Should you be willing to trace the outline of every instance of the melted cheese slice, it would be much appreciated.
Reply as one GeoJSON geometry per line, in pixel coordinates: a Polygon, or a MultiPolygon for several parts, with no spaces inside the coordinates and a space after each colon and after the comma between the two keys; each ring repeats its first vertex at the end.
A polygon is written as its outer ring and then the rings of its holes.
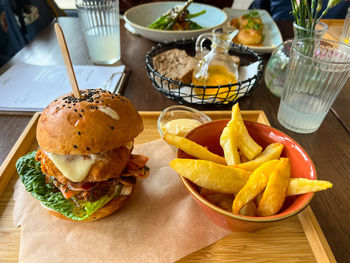
{"type": "Polygon", "coordinates": [[[55,165],[62,173],[65,177],[74,182],[80,182],[84,180],[88,174],[91,167],[98,159],[100,159],[98,154],[82,155],[67,155],[50,153],[46,152],[47,155],[50,159],[55,165]]]}

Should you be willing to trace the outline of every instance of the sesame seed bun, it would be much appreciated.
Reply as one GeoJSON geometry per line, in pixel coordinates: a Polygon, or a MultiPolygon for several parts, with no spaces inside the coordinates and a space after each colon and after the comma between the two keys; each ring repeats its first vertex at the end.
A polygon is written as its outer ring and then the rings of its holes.
{"type": "Polygon", "coordinates": [[[38,122],[36,135],[38,143],[43,150],[53,153],[60,154],[88,154],[104,152],[121,146],[133,140],[143,129],[142,119],[130,101],[122,96],[114,95],[107,91],[98,89],[94,90],[81,90],[81,99],[75,98],[72,93],[66,94],[58,98],[47,106],[41,115],[38,122]]]}

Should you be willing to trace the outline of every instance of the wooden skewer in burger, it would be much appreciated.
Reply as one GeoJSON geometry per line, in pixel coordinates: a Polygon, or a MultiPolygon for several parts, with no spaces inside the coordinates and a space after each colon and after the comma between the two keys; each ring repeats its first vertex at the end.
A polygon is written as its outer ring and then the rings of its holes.
{"type": "Polygon", "coordinates": [[[27,190],[36,198],[40,200],[42,205],[51,213],[60,218],[81,221],[97,220],[113,213],[123,206],[133,191],[137,177],[145,177],[150,173],[146,163],[149,157],[131,154],[133,147],[133,140],[143,129],[142,119],[130,101],[123,97],[100,89],[91,89],[79,91],[65,41],[60,27],[55,23],[55,28],[72,86],[73,92],[62,96],[50,103],[41,115],[38,122],[36,135],[40,149],[20,158],[17,162],[16,166],[21,179],[27,190]]]}

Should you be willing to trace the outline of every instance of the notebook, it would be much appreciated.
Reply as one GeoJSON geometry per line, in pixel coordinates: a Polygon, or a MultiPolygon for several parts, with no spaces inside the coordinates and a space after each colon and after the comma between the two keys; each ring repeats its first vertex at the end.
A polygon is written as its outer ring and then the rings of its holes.
{"type": "MultiPolygon", "coordinates": [[[[66,69],[64,65],[53,65],[48,66],[25,64],[17,64],[12,66],[0,76],[0,110],[5,111],[42,111],[51,101],[64,94],[72,91],[66,69]]],[[[80,90],[85,89],[94,89],[99,88],[107,90],[114,93],[117,85],[125,69],[125,65],[113,67],[105,66],[75,65],[74,70],[80,90]]]]}

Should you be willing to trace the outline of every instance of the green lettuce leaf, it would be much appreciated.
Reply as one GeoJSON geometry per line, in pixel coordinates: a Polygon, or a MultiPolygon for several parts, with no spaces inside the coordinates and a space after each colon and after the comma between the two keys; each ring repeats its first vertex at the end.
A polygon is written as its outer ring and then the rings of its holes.
{"type": "Polygon", "coordinates": [[[16,166],[19,176],[27,191],[29,192],[46,207],[61,213],[68,218],[79,221],[87,218],[97,210],[105,205],[114,198],[120,194],[122,187],[121,185],[117,185],[115,191],[111,194],[105,195],[97,201],[91,202],[83,200],[79,200],[80,207],[78,207],[72,198],[66,200],[58,189],[52,184],[47,184],[45,181],[45,176],[41,170],[41,164],[35,160],[35,156],[36,152],[32,152],[22,157],[17,161],[16,166]]]}

